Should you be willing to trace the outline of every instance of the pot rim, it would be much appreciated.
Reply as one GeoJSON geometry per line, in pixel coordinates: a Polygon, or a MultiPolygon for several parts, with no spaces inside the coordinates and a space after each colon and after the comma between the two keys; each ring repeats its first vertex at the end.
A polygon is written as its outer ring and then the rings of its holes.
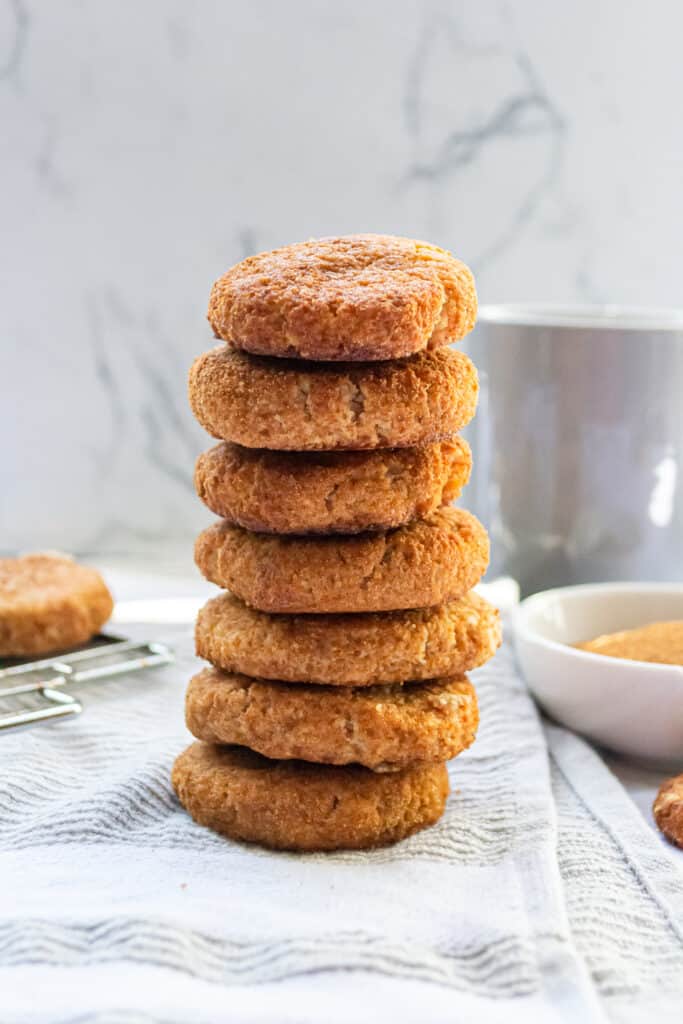
{"type": "Polygon", "coordinates": [[[540,328],[569,328],[581,330],[626,330],[683,332],[683,309],[660,307],[643,307],[612,304],[574,305],[529,303],[483,304],[479,309],[478,322],[506,326],[524,326],[540,328]]]}

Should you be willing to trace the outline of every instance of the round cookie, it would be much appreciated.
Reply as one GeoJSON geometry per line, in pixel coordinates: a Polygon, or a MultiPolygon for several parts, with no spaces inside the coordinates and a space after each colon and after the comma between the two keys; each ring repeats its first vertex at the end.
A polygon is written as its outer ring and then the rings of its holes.
{"type": "Polygon", "coordinates": [[[354,689],[253,679],[207,667],[190,681],[185,700],[186,725],[196,738],[213,743],[243,745],[271,759],[293,759],[337,765],[358,763],[376,771],[389,771],[420,763],[441,763],[456,756],[474,742],[479,719],[477,701],[473,685],[463,677],[434,680],[430,682],[354,689]]]}
{"type": "Polygon", "coordinates": [[[78,564],[66,556],[50,554],[28,554],[21,557],[0,559],[0,657],[35,656],[64,650],[84,643],[96,634],[113,612],[113,600],[101,576],[95,570],[78,564]]]}
{"type": "Polygon", "coordinates": [[[460,675],[487,662],[501,643],[501,629],[498,611],[474,592],[456,601],[431,608],[394,612],[336,615],[273,615],[252,609],[227,592],[209,600],[199,612],[195,633],[197,655],[227,671],[268,679],[357,687],[460,675]]]}
{"type": "Polygon", "coordinates": [[[445,345],[463,338],[473,328],[478,308],[474,280],[469,268],[446,251],[428,243],[392,236],[366,234],[306,241],[249,257],[229,270],[213,285],[207,316],[216,336],[254,354],[322,360],[383,360],[408,356],[424,349],[445,345]]]}
{"type": "Polygon", "coordinates": [[[383,449],[354,452],[286,453],[247,448],[224,442],[200,455],[196,464],[194,480],[197,493],[211,511],[231,522],[254,531],[280,533],[355,533],[370,529],[390,529],[424,516],[457,498],[470,477],[471,452],[467,443],[459,437],[418,448],[383,449]]]}
{"type": "Polygon", "coordinates": [[[350,536],[310,537],[257,534],[221,521],[202,531],[195,544],[195,562],[206,579],[233,593],[254,608],[275,613],[377,612],[434,606],[463,596],[480,580],[488,564],[489,548],[487,533],[471,512],[449,506],[437,510],[427,517],[391,531],[350,536]]]}
{"type": "Polygon", "coordinates": [[[233,839],[258,843],[269,848],[298,851],[372,848],[396,842],[437,821],[443,812],[450,787],[445,765],[422,765],[388,773],[376,773],[357,765],[339,767],[296,761],[271,761],[246,748],[217,746],[196,741],[175,760],[171,780],[179,799],[195,821],[233,839]]]}
{"type": "Polygon", "coordinates": [[[252,448],[301,451],[411,447],[452,437],[474,417],[478,395],[478,378],[474,365],[464,353],[445,348],[419,354],[409,359],[367,364],[322,364],[248,356],[223,344],[198,356],[191,368],[189,378],[189,400],[194,415],[207,432],[217,438],[252,448]]]}
{"type": "Polygon", "coordinates": [[[683,848],[683,774],[669,779],[662,783],[653,805],[653,813],[657,826],[671,843],[683,848]]]}

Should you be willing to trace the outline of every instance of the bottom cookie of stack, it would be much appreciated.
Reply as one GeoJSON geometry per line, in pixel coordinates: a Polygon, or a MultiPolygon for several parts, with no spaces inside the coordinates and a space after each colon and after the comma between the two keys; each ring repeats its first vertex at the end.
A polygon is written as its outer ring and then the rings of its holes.
{"type": "Polygon", "coordinates": [[[436,822],[443,812],[449,790],[448,776],[445,764],[423,764],[388,773],[377,773],[359,765],[333,766],[297,761],[273,761],[243,747],[221,746],[197,741],[176,759],[171,779],[179,799],[195,821],[229,837],[276,849],[298,851],[321,851],[371,848],[396,842],[436,822]]]}

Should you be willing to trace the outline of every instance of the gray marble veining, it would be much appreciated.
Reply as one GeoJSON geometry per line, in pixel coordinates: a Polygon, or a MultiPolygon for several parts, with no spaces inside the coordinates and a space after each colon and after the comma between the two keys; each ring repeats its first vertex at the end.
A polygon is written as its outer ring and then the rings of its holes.
{"type": "Polygon", "coordinates": [[[193,458],[209,442],[190,416],[184,388],[192,357],[213,343],[204,315],[210,284],[229,264],[253,251],[315,235],[374,229],[424,237],[451,248],[474,266],[482,300],[599,301],[676,305],[683,301],[678,261],[683,137],[671,118],[683,81],[679,50],[683,10],[674,0],[661,0],[655,16],[618,0],[557,6],[531,0],[522,3],[398,0],[343,4],[266,0],[245,4],[151,0],[135,5],[0,0],[0,220],[3,242],[0,267],[0,549],[48,547],[118,552],[189,541],[210,517],[192,493],[193,458]]]}

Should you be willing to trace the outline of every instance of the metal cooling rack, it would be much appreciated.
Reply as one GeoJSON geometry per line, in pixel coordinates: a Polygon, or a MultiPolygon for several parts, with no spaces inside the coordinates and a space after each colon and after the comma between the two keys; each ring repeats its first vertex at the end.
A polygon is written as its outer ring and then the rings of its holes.
{"type": "Polygon", "coordinates": [[[75,685],[103,680],[170,663],[175,659],[172,652],[165,644],[139,642],[105,634],[94,637],[85,647],[37,661],[14,659],[0,661],[0,731],[31,725],[79,714],[84,710],[82,700],[65,689],[75,685]]]}

